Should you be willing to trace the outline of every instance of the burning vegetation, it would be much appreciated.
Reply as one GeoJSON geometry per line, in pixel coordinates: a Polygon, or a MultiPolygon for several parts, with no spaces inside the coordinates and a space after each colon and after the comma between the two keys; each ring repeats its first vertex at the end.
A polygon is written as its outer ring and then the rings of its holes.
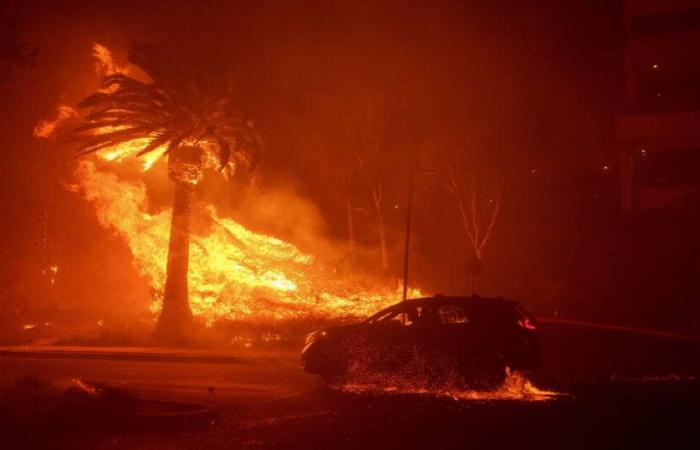
{"type": "MultiPolygon", "coordinates": [[[[396,301],[398,292],[389,289],[372,291],[362,289],[360,281],[337,279],[332,270],[312,255],[304,253],[292,244],[270,236],[250,231],[232,219],[219,216],[215,207],[210,205],[201,209],[209,224],[208,231],[201,235],[193,234],[190,251],[189,296],[193,314],[211,324],[218,319],[241,320],[268,320],[296,318],[307,316],[358,316],[367,314],[396,301]]],[[[145,186],[141,183],[122,180],[103,163],[87,160],[80,162],[76,170],[76,187],[94,207],[100,224],[123,237],[132,252],[135,267],[149,282],[156,295],[150,309],[155,313],[161,311],[163,288],[166,276],[167,246],[171,211],[150,212],[145,186]]]]}
{"type": "Polygon", "coordinates": [[[105,46],[95,44],[96,70],[103,80],[102,89],[78,104],[79,112],[69,106],[59,106],[55,118],[38,123],[34,135],[43,138],[54,136],[59,129],[68,129],[77,117],[81,123],[72,129],[69,142],[78,142],[78,159],[70,189],[78,193],[93,206],[100,225],[121,237],[130,249],[134,266],[152,289],[153,297],[150,310],[159,317],[159,331],[175,338],[181,337],[193,316],[210,326],[219,319],[235,321],[274,321],[284,319],[362,316],[395,302],[399,292],[396,282],[357,275],[351,279],[337,275],[332,260],[325,261],[275,237],[249,230],[232,218],[220,215],[215,204],[201,205],[196,196],[197,187],[205,174],[232,180],[241,168],[254,169],[262,152],[262,142],[252,124],[234,108],[228,79],[201,78],[159,54],[155,47],[136,46],[130,57],[131,66],[118,66],[105,46]],[[146,185],[138,176],[155,169],[167,173],[174,186],[173,208],[157,210],[150,202],[146,185]]]}

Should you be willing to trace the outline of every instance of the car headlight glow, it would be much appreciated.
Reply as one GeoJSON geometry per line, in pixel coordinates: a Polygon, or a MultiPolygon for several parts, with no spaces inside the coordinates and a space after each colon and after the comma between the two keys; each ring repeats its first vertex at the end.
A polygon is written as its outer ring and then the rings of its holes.
{"type": "Polygon", "coordinates": [[[316,331],[307,335],[305,342],[305,345],[308,345],[319,340],[327,335],[326,331],[316,331]]]}

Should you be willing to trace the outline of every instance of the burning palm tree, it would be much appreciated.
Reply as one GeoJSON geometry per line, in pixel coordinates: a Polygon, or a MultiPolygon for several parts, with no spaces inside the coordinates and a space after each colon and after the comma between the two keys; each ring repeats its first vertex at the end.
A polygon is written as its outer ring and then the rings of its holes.
{"type": "Polygon", "coordinates": [[[196,70],[203,65],[187,65],[175,58],[168,58],[164,52],[154,46],[136,45],[129,56],[129,61],[147,74],[150,80],[142,81],[118,70],[108,74],[102,80],[102,89],[81,101],[78,106],[86,111],[83,124],[74,131],[80,143],[78,156],[85,155],[131,142],[138,146],[135,156],[141,156],[158,152],[168,157],[168,175],[174,186],[174,197],[163,305],[157,328],[159,336],[170,340],[182,338],[192,318],[188,295],[188,271],[191,215],[194,196],[194,186],[202,179],[204,166],[214,160],[220,170],[227,168],[233,170],[242,166],[253,170],[260,150],[260,140],[251,122],[241,117],[233,102],[230,79],[220,74],[204,74],[196,70]]]}

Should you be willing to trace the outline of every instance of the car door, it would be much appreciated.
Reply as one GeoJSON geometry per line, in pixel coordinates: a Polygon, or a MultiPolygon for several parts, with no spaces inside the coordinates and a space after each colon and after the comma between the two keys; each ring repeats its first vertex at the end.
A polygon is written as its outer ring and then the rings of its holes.
{"type": "Polygon", "coordinates": [[[465,305],[457,303],[443,303],[432,306],[434,310],[430,316],[435,324],[424,327],[423,339],[430,348],[433,364],[445,370],[457,367],[462,362],[467,349],[473,341],[472,330],[467,309],[465,305]]]}
{"type": "Polygon", "coordinates": [[[392,313],[380,318],[368,326],[364,340],[365,350],[361,357],[362,363],[367,370],[393,372],[402,370],[409,363],[413,338],[412,322],[410,318],[414,316],[416,309],[414,305],[400,305],[392,313]]]}

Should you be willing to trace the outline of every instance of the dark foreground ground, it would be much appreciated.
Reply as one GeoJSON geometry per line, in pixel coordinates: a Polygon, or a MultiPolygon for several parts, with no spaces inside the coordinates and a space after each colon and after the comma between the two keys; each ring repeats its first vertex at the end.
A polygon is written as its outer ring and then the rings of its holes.
{"type": "Polygon", "coordinates": [[[443,389],[390,385],[385,382],[365,383],[329,388],[299,370],[295,353],[239,356],[196,352],[173,353],[127,349],[98,351],[82,348],[59,354],[52,350],[0,349],[0,384],[3,400],[0,406],[0,449],[296,449],[374,448],[391,449],[528,449],[533,448],[580,449],[700,449],[700,381],[677,364],[686,361],[691,368],[696,362],[697,344],[673,341],[649,341],[639,337],[604,335],[567,329],[542,346],[549,363],[545,371],[524,377],[514,373],[502,390],[490,393],[456,392],[443,389]],[[619,369],[632,367],[649,374],[622,373],[619,369]]]}
{"type": "Polygon", "coordinates": [[[298,371],[295,360],[283,359],[222,363],[123,361],[118,360],[4,357],[0,361],[5,397],[19,387],[7,388],[24,374],[39,373],[44,377],[21,396],[10,396],[11,405],[5,404],[2,418],[3,448],[80,449],[152,449],[385,448],[436,449],[449,448],[483,448],[506,449],[535,448],[659,448],[700,448],[700,384],[697,380],[676,377],[611,380],[549,380],[547,388],[561,393],[555,396],[534,388],[518,378],[510,391],[483,394],[472,400],[469,393],[412,390],[396,391],[380,385],[342,387],[330,389],[298,371]],[[56,405],[51,385],[60,391],[76,383],[76,377],[119,387],[140,397],[214,406],[215,410],[198,410],[191,414],[145,415],[135,421],[97,408],[56,405]]]}

